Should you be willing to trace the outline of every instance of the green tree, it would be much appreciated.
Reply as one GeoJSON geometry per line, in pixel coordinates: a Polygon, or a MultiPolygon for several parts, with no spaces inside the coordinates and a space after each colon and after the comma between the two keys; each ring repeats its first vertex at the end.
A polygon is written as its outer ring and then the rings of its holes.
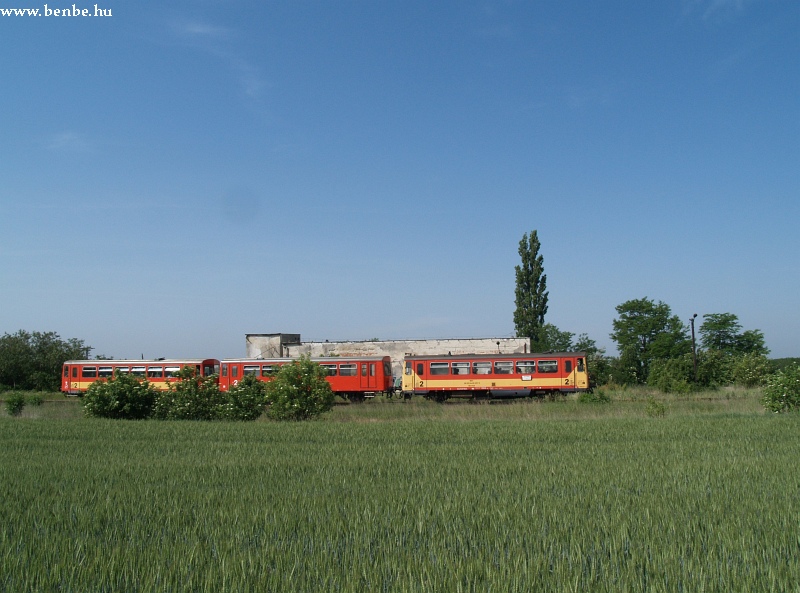
{"type": "Polygon", "coordinates": [[[736,315],[731,313],[703,314],[704,320],[699,329],[700,341],[703,348],[710,350],[718,350],[732,355],[739,354],[757,354],[766,356],[769,352],[765,345],[763,333],[758,330],[749,330],[742,332],[742,327],[736,315]]]}
{"type": "Polygon", "coordinates": [[[121,373],[107,380],[99,380],[92,383],[83,397],[84,414],[91,417],[118,419],[136,420],[149,418],[152,414],[158,393],[158,389],[146,380],[128,373],[121,373]]]}
{"type": "Polygon", "coordinates": [[[742,354],[751,354],[763,356],[767,356],[769,354],[770,350],[766,347],[763,333],[759,330],[746,330],[739,335],[737,339],[737,344],[738,352],[742,354]]]}
{"type": "Polygon", "coordinates": [[[329,383],[325,378],[327,373],[319,364],[312,362],[308,356],[304,356],[288,364],[283,365],[267,385],[267,397],[269,401],[268,417],[277,420],[304,420],[313,418],[331,409],[334,401],[334,394],[329,383]]]}
{"type": "Polygon", "coordinates": [[[646,383],[652,360],[675,358],[691,351],[691,342],[688,336],[686,327],[677,316],[672,314],[670,307],[662,302],[655,302],[647,297],[627,301],[615,307],[619,317],[612,322],[614,331],[610,336],[617,344],[620,355],[621,366],[626,372],[619,374],[627,382],[646,383]]]}
{"type": "Polygon", "coordinates": [[[525,233],[519,244],[518,252],[521,259],[521,264],[515,267],[516,279],[514,323],[517,337],[526,337],[530,339],[532,351],[540,351],[544,349],[538,343],[542,336],[540,331],[544,323],[544,318],[548,308],[548,298],[549,294],[546,289],[546,277],[543,266],[543,256],[539,254],[540,244],[536,229],[529,234],[525,233]]]}
{"type": "Polygon", "coordinates": [[[536,330],[537,340],[532,340],[532,344],[536,344],[537,349],[532,351],[546,352],[550,351],[555,352],[564,352],[572,350],[572,341],[574,334],[570,332],[560,330],[554,324],[546,323],[536,330]]]}
{"type": "Polygon", "coordinates": [[[91,349],[81,340],[74,339],[64,340],[55,332],[29,332],[20,330],[14,334],[4,334],[0,339],[0,384],[16,389],[37,390],[59,390],[62,363],[67,360],[87,358],[91,349]]]}

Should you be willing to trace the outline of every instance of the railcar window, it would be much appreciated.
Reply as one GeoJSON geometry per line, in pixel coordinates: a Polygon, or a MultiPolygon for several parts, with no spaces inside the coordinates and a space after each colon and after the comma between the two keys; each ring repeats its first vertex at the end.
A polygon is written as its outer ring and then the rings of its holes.
{"type": "Polygon", "coordinates": [[[72,376],[73,378],[77,378],[78,374],[78,367],[72,367],[72,376]]]}
{"type": "Polygon", "coordinates": [[[473,368],[473,374],[478,375],[486,375],[491,374],[491,369],[492,367],[491,362],[474,362],[472,366],[473,368]]]}
{"type": "Polygon", "coordinates": [[[102,378],[108,378],[112,377],[113,371],[113,367],[107,366],[109,367],[99,367],[98,376],[102,378]]]}
{"type": "Polygon", "coordinates": [[[581,358],[579,358],[577,362],[577,371],[580,372],[584,372],[584,360],[581,358]]]}
{"type": "Polygon", "coordinates": [[[235,364],[231,366],[231,376],[235,378],[238,377],[239,365],[235,364]]]}
{"type": "Polygon", "coordinates": [[[469,375],[470,362],[452,362],[451,365],[453,375],[469,375]]]}
{"type": "Polygon", "coordinates": [[[568,360],[564,361],[564,367],[565,373],[571,373],[572,371],[572,362],[571,360],[568,360]]]}
{"type": "Polygon", "coordinates": [[[91,366],[93,367],[82,367],[82,377],[85,378],[96,378],[97,376],[97,367],[91,366]]]}
{"type": "Polygon", "coordinates": [[[513,367],[513,361],[495,361],[494,366],[494,374],[511,374],[513,367]]]}
{"type": "Polygon", "coordinates": [[[272,365],[263,365],[261,368],[261,376],[264,377],[270,376],[273,372],[274,369],[272,365]]]}
{"type": "Polygon", "coordinates": [[[558,360],[538,360],[538,373],[558,373],[558,360]]]}
{"type": "Polygon", "coordinates": [[[130,367],[124,366],[125,367],[120,366],[115,369],[117,376],[118,376],[122,374],[129,374],[130,372],[130,367]]]}
{"type": "Polygon", "coordinates": [[[163,367],[148,367],[147,374],[148,378],[163,378],[163,367]]]}
{"type": "Polygon", "coordinates": [[[177,377],[180,371],[180,368],[176,366],[172,366],[170,367],[166,367],[165,370],[165,376],[169,378],[172,378],[177,377]]]}
{"type": "Polygon", "coordinates": [[[391,364],[387,361],[383,361],[383,371],[385,376],[391,376],[392,374],[391,364]]]}
{"type": "Polygon", "coordinates": [[[357,364],[340,364],[339,366],[340,376],[357,376],[357,364]]]}
{"type": "Polygon", "coordinates": [[[375,375],[376,377],[376,364],[374,363],[370,363],[370,376],[374,377],[375,375]]]}
{"type": "Polygon", "coordinates": [[[320,366],[324,369],[325,369],[327,377],[328,376],[336,376],[337,374],[337,366],[334,364],[322,364],[320,366]]]}
{"type": "Polygon", "coordinates": [[[531,374],[535,373],[535,361],[531,360],[520,360],[516,362],[516,372],[519,374],[531,374]]]}
{"type": "Polygon", "coordinates": [[[260,368],[256,365],[246,365],[243,369],[243,376],[250,375],[257,375],[260,368]]]}
{"type": "Polygon", "coordinates": [[[430,362],[430,375],[445,375],[449,374],[449,363],[445,362],[430,362]]]}
{"type": "Polygon", "coordinates": [[[362,363],[361,368],[361,376],[367,376],[367,365],[366,363],[362,363]]]}
{"type": "Polygon", "coordinates": [[[412,366],[411,362],[406,362],[405,365],[405,374],[407,375],[411,375],[412,373],[412,366]]]}
{"type": "Polygon", "coordinates": [[[68,378],[69,376],[69,367],[65,366],[63,370],[63,374],[64,378],[68,378]]]}
{"type": "Polygon", "coordinates": [[[421,363],[417,363],[417,375],[419,376],[423,376],[424,374],[424,364],[420,362],[421,363]]]}
{"type": "Polygon", "coordinates": [[[135,376],[141,377],[145,377],[146,372],[145,371],[145,367],[143,366],[134,366],[136,367],[132,367],[131,374],[135,376]]]}
{"type": "Polygon", "coordinates": [[[222,364],[222,375],[223,377],[227,377],[228,375],[228,365],[226,364],[222,364]]]}

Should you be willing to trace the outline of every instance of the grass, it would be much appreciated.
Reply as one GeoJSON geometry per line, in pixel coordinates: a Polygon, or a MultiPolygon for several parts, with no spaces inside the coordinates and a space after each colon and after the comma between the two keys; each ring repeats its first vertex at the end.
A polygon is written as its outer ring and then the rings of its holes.
{"type": "MultiPolygon", "coordinates": [[[[440,404],[420,398],[407,400],[378,397],[368,400],[363,404],[347,404],[338,399],[333,411],[323,417],[322,422],[392,422],[402,420],[453,420],[464,421],[497,419],[538,420],[613,418],[634,418],[646,416],[647,405],[652,399],[663,403],[668,415],[744,414],[749,415],[767,414],[760,402],[761,390],[730,387],[684,395],[664,394],[657,390],[645,387],[602,388],[612,398],[609,404],[580,404],[574,395],[554,401],[516,400],[485,402],[474,404],[466,400],[453,400],[440,404]]],[[[58,392],[24,392],[28,401],[36,395],[44,399],[41,406],[26,405],[20,417],[31,419],[66,419],[83,417],[80,398],[65,396],[58,392]]],[[[4,401],[10,392],[0,393],[0,417],[6,415],[4,401]]]]}
{"type": "Polygon", "coordinates": [[[122,422],[82,419],[78,402],[48,401],[16,418],[0,416],[0,592],[67,591],[601,591],[799,591],[800,578],[800,476],[794,469],[800,450],[800,417],[764,414],[754,393],[722,392],[686,398],[664,397],[666,416],[650,419],[645,409],[655,394],[644,391],[613,398],[612,404],[579,404],[575,401],[483,404],[380,401],[338,406],[323,420],[299,424],[269,423],[122,422]]]}

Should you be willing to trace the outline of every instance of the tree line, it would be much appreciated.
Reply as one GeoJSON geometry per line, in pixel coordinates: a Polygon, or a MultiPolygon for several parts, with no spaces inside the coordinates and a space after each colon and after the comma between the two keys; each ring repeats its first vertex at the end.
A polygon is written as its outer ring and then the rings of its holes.
{"type": "Polygon", "coordinates": [[[63,364],[66,360],[87,359],[93,349],[82,340],[73,338],[64,340],[55,332],[29,332],[21,330],[13,334],[6,333],[0,339],[0,390],[12,389],[17,390],[58,391],[60,386],[60,376],[63,364]]]}
{"type": "Polygon", "coordinates": [[[575,335],[545,322],[549,297],[538,235],[536,230],[524,234],[518,249],[521,261],[515,268],[516,278],[514,324],[517,336],[530,338],[532,351],[587,351],[593,383],[597,385],[612,384],[627,385],[644,384],[656,387],[666,392],[686,392],[696,389],[733,384],[752,386],[764,384],[775,369],[767,358],[769,352],[760,329],[744,330],[736,315],[728,312],[704,314],[697,330],[698,339],[690,335],[690,324],[694,330],[694,316],[687,326],[666,303],[645,297],[626,301],[615,308],[617,314],[610,337],[616,344],[618,356],[609,356],[586,334],[575,335]]]}

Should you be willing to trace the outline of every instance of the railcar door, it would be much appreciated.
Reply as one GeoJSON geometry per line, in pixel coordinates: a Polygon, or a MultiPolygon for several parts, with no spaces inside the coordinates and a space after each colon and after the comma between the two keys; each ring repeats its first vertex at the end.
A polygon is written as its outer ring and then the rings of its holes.
{"type": "Polygon", "coordinates": [[[377,363],[374,361],[367,361],[359,363],[360,369],[360,385],[363,391],[377,390],[378,383],[377,380],[377,363]]]}
{"type": "Polygon", "coordinates": [[[415,382],[414,386],[415,390],[422,390],[424,394],[427,387],[427,382],[425,370],[426,362],[417,360],[418,361],[414,361],[415,382]]]}

